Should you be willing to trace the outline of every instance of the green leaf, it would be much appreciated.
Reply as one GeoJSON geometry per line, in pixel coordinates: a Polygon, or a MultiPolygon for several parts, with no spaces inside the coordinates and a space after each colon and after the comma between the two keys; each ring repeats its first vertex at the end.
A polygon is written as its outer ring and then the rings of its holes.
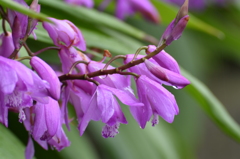
{"type": "Polygon", "coordinates": [[[55,0],[47,1],[49,0],[41,0],[40,3],[41,5],[42,3],[42,7],[50,7],[54,9],[56,9],[63,14],[68,14],[73,17],[77,18],[83,23],[89,23],[92,25],[96,25],[97,27],[102,26],[104,26],[115,30],[120,31],[128,35],[130,35],[136,38],[144,40],[145,39],[147,35],[143,32],[129,25],[122,21],[117,19],[114,17],[103,12],[100,12],[94,9],[90,9],[82,7],[76,6],[67,5],[67,4],[61,1],[55,0]]]}
{"type": "Polygon", "coordinates": [[[5,127],[1,124],[0,125],[0,155],[2,159],[25,159],[24,155],[25,147],[10,131],[5,127]]]}
{"type": "MultiPolygon", "coordinates": [[[[187,25],[187,27],[201,31],[216,37],[220,39],[221,39],[224,37],[224,33],[218,29],[199,19],[193,15],[189,13],[190,17],[190,19],[187,25]]],[[[175,7],[172,5],[162,2],[158,0],[152,0],[152,2],[156,7],[158,10],[160,14],[162,19],[162,23],[168,25],[176,16],[179,9],[179,7],[175,7]]]]}
{"type": "MultiPolygon", "coordinates": [[[[128,36],[120,34],[120,33],[107,28],[103,28],[101,29],[107,33],[101,33],[96,31],[85,28],[80,28],[81,31],[86,41],[87,46],[89,47],[98,48],[104,50],[108,49],[111,53],[116,54],[122,54],[122,55],[130,53],[134,54],[137,49],[143,45],[143,44],[132,38],[128,36]]],[[[52,45],[53,45],[53,43],[48,34],[46,30],[45,30],[40,26],[38,26],[38,29],[34,31],[36,33],[38,40],[39,41],[52,45]]],[[[32,39],[34,37],[30,36],[31,40],[32,39]]]]}
{"type": "Polygon", "coordinates": [[[65,158],[74,159],[85,158],[90,159],[94,159],[98,158],[97,152],[96,151],[92,143],[91,144],[91,140],[87,137],[86,136],[82,137],[79,135],[79,131],[77,130],[75,126],[71,125],[71,131],[69,131],[65,129],[66,134],[68,137],[71,143],[71,145],[70,146],[63,149],[60,153],[61,157],[65,158]]]}
{"type": "Polygon", "coordinates": [[[228,113],[227,111],[221,103],[211,92],[203,83],[191,75],[187,72],[183,70],[182,69],[182,74],[191,81],[191,84],[185,88],[199,103],[201,107],[209,116],[216,124],[221,130],[234,139],[238,142],[240,142],[240,127],[228,113]]]}
{"type": "Polygon", "coordinates": [[[140,129],[138,125],[131,115],[129,111],[126,107],[122,105],[121,107],[123,110],[126,117],[128,121],[128,125],[121,124],[119,130],[120,133],[113,138],[104,139],[101,135],[101,129],[103,124],[99,122],[90,121],[89,127],[92,139],[102,154],[101,158],[112,158],[116,159],[129,158],[144,158],[157,159],[161,158],[172,159],[182,159],[189,158],[194,159],[195,157],[189,153],[189,149],[185,150],[184,149],[186,145],[184,144],[180,134],[173,128],[171,124],[167,123],[161,119],[159,124],[155,127],[151,127],[150,122],[145,129],[140,129]]]}
{"type": "Polygon", "coordinates": [[[47,21],[52,22],[48,19],[46,18],[49,17],[41,13],[36,13],[36,12],[25,7],[16,2],[9,0],[1,0],[0,2],[0,6],[1,5],[5,7],[19,12],[23,14],[28,15],[28,16],[39,20],[40,21],[47,21]]]}

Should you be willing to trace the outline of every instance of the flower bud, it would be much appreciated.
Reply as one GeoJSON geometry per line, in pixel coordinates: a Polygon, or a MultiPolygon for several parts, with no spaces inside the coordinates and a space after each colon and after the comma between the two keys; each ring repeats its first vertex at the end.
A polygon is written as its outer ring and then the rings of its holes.
{"type": "Polygon", "coordinates": [[[164,42],[167,45],[169,45],[173,42],[171,41],[177,40],[181,37],[182,33],[185,28],[187,24],[189,19],[188,10],[188,0],[186,0],[180,9],[176,17],[170,24],[166,29],[163,34],[158,45],[158,47],[162,45],[164,42]]]}
{"type": "MultiPolygon", "coordinates": [[[[180,69],[178,64],[176,60],[169,54],[163,50],[161,52],[156,55],[152,57],[160,66],[166,69],[170,70],[179,74],[180,74],[180,69]]],[[[147,55],[148,54],[156,50],[156,46],[152,45],[149,45],[147,50],[146,51],[147,55]]]]}
{"type": "Polygon", "coordinates": [[[31,65],[37,73],[42,79],[47,81],[49,84],[50,88],[48,88],[49,93],[53,99],[58,100],[60,97],[60,82],[58,78],[58,77],[55,72],[49,65],[39,58],[35,56],[31,58],[30,63],[31,65]]]}
{"type": "Polygon", "coordinates": [[[55,45],[61,47],[66,46],[64,47],[70,48],[71,46],[75,46],[81,50],[84,51],[86,50],[86,45],[83,36],[80,31],[74,24],[67,20],[60,20],[53,18],[49,18],[54,24],[47,22],[43,22],[43,26],[48,33],[52,40],[55,45]]]}
{"type": "Polygon", "coordinates": [[[190,84],[189,80],[184,77],[181,75],[172,71],[166,69],[158,65],[156,65],[148,60],[145,60],[145,64],[150,72],[158,78],[163,81],[164,84],[171,85],[175,87],[176,88],[180,89],[190,84]]]}
{"type": "Polygon", "coordinates": [[[0,43],[1,41],[0,50],[0,56],[7,57],[8,57],[13,53],[14,49],[13,41],[12,36],[13,35],[9,32],[8,31],[8,35],[5,35],[4,33],[0,35],[0,43]]]}

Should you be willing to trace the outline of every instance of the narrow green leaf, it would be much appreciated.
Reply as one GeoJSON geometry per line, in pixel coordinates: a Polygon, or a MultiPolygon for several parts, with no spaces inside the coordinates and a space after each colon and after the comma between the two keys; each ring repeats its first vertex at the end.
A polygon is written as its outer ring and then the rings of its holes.
{"type": "Polygon", "coordinates": [[[240,142],[240,127],[228,113],[227,111],[221,103],[211,92],[203,83],[191,75],[187,72],[183,70],[182,71],[183,75],[191,81],[191,84],[185,88],[199,103],[201,107],[218,126],[221,130],[234,139],[238,142],[240,142]]]}
{"type": "Polygon", "coordinates": [[[4,6],[5,7],[19,12],[23,14],[28,15],[28,16],[39,20],[40,21],[47,21],[52,22],[48,19],[46,18],[49,17],[41,13],[37,13],[32,10],[29,9],[23,6],[16,2],[9,0],[0,0],[0,5],[4,6]]]}
{"type": "Polygon", "coordinates": [[[21,142],[5,127],[1,124],[0,125],[0,155],[2,159],[22,159],[26,158],[24,156],[25,147],[21,142]]]}
{"type": "MultiPolygon", "coordinates": [[[[224,38],[224,33],[218,29],[214,27],[199,19],[193,15],[189,13],[190,17],[190,19],[188,23],[187,27],[195,29],[206,33],[216,37],[220,39],[224,38]]],[[[166,24],[167,25],[175,18],[177,13],[179,9],[179,7],[175,7],[166,3],[162,2],[158,0],[152,0],[152,2],[156,7],[158,10],[160,14],[162,19],[162,23],[166,24]]]]}
{"type": "Polygon", "coordinates": [[[82,7],[76,6],[71,6],[61,1],[53,0],[50,1],[46,0],[41,0],[40,3],[43,7],[46,6],[56,9],[63,14],[67,13],[68,14],[73,17],[75,17],[82,21],[83,23],[86,22],[90,23],[93,25],[100,26],[104,26],[120,31],[139,39],[145,39],[146,35],[145,33],[129,25],[124,22],[119,20],[114,17],[103,12],[100,12],[94,9],[90,9],[82,7]]]}
{"type": "Polygon", "coordinates": [[[71,143],[72,144],[68,147],[67,147],[64,149],[59,153],[62,158],[77,159],[81,158],[84,159],[84,158],[89,159],[94,159],[98,158],[97,152],[96,151],[90,139],[86,136],[82,137],[79,135],[79,131],[76,128],[76,126],[70,125],[71,127],[71,131],[69,131],[65,129],[66,134],[68,137],[71,143]]]}
{"type": "MultiPolygon", "coordinates": [[[[134,54],[137,49],[141,46],[144,45],[139,42],[127,36],[122,35],[118,32],[114,31],[111,30],[106,28],[102,28],[103,30],[107,30],[109,31],[109,35],[103,34],[105,33],[100,33],[93,30],[90,30],[86,28],[80,28],[81,31],[86,41],[87,46],[90,48],[92,47],[101,49],[106,50],[108,50],[114,54],[126,54],[130,53],[134,54]],[[120,35],[117,37],[115,36],[120,35]]],[[[36,34],[39,41],[52,45],[53,45],[53,43],[51,39],[49,37],[47,32],[40,26],[38,26],[38,29],[34,31],[36,34]]],[[[30,38],[33,38],[31,35],[30,38]]]]}

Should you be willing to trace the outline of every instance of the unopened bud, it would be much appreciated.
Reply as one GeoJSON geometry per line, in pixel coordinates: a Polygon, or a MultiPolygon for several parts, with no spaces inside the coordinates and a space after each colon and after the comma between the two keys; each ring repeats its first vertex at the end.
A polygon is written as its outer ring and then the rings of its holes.
{"type": "Polygon", "coordinates": [[[178,12],[178,13],[175,19],[175,23],[177,24],[184,16],[188,15],[188,12],[189,0],[185,0],[184,4],[183,4],[178,12]]]}
{"type": "Polygon", "coordinates": [[[172,41],[179,39],[181,37],[182,33],[186,26],[189,19],[188,10],[188,0],[185,0],[184,4],[183,4],[178,13],[176,17],[169,25],[164,32],[162,36],[158,45],[158,47],[165,43],[166,45],[170,45],[172,41]]]}
{"type": "Polygon", "coordinates": [[[35,56],[31,58],[30,63],[31,65],[37,73],[42,79],[47,81],[49,84],[50,88],[48,90],[50,94],[53,99],[58,100],[60,97],[60,85],[61,85],[57,75],[56,74],[52,68],[45,62],[39,58],[35,56]]]}
{"type": "Polygon", "coordinates": [[[12,34],[9,32],[8,31],[6,36],[4,33],[1,35],[0,36],[0,56],[7,57],[8,57],[13,53],[14,49],[15,48],[13,43],[12,34]]]}
{"type": "Polygon", "coordinates": [[[169,81],[169,78],[168,78],[166,73],[164,69],[163,68],[159,66],[154,64],[148,60],[143,61],[145,62],[145,64],[150,72],[158,78],[164,81],[169,81]]]}

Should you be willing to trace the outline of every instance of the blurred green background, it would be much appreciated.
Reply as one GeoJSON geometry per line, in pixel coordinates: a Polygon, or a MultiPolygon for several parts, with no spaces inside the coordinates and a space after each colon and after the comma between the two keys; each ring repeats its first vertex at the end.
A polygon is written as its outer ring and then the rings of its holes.
{"type": "MultiPolygon", "coordinates": [[[[35,153],[36,158],[83,159],[169,159],[192,159],[196,158],[203,159],[235,159],[240,157],[240,129],[236,123],[240,123],[240,109],[239,100],[240,84],[239,86],[240,74],[240,3],[237,1],[228,5],[220,6],[213,4],[207,6],[204,10],[194,11],[190,10],[190,20],[188,26],[179,40],[172,43],[166,50],[169,53],[177,60],[183,69],[183,72],[188,78],[190,73],[190,79],[194,84],[182,90],[177,90],[168,87],[171,92],[175,95],[180,109],[180,113],[172,124],[167,123],[161,119],[159,124],[153,128],[150,123],[144,130],[140,129],[137,123],[130,114],[127,106],[121,105],[129,123],[126,125],[121,125],[119,130],[120,132],[115,138],[105,139],[101,136],[102,123],[91,121],[84,135],[81,138],[77,129],[77,125],[76,121],[71,123],[71,132],[66,131],[68,137],[71,142],[71,146],[59,152],[51,150],[45,151],[35,143],[36,152],[35,153]],[[207,86],[219,100],[216,99],[207,88],[196,80],[191,75],[193,75],[207,86]],[[229,118],[228,112],[236,122],[229,118]],[[225,107],[226,111],[221,107],[225,107]]],[[[86,40],[88,47],[88,52],[94,53],[96,59],[100,59],[99,53],[93,52],[92,48],[108,49],[113,55],[122,54],[133,54],[140,46],[152,44],[143,39],[149,34],[159,40],[161,35],[169,22],[175,18],[179,7],[170,5],[157,0],[151,0],[158,10],[162,18],[162,23],[159,25],[150,23],[137,14],[135,17],[129,17],[123,22],[116,20],[113,15],[114,7],[114,3],[111,4],[104,13],[99,13],[99,11],[78,7],[69,6],[59,0],[40,0],[42,13],[55,18],[71,20],[74,24],[80,28],[86,40]]],[[[1,132],[0,135],[0,155],[7,159],[16,158],[24,158],[24,146],[27,142],[28,135],[23,126],[18,121],[18,115],[10,112],[9,117],[9,130],[0,125],[1,132]]],[[[33,52],[42,48],[53,45],[47,34],[39,24],[37,32],[38,42],[31,38],[27,42],[33,52]]],[[[53,64],[58,66],[59,62],[56,51],[49,51],[40,55],[40,57],[53,64]]],[[[71,114],[72,118],[74,114],[71,106],[69,106],[71,114]]],[[[96,7],[102,1],[96,0],[96,7]]]]}

